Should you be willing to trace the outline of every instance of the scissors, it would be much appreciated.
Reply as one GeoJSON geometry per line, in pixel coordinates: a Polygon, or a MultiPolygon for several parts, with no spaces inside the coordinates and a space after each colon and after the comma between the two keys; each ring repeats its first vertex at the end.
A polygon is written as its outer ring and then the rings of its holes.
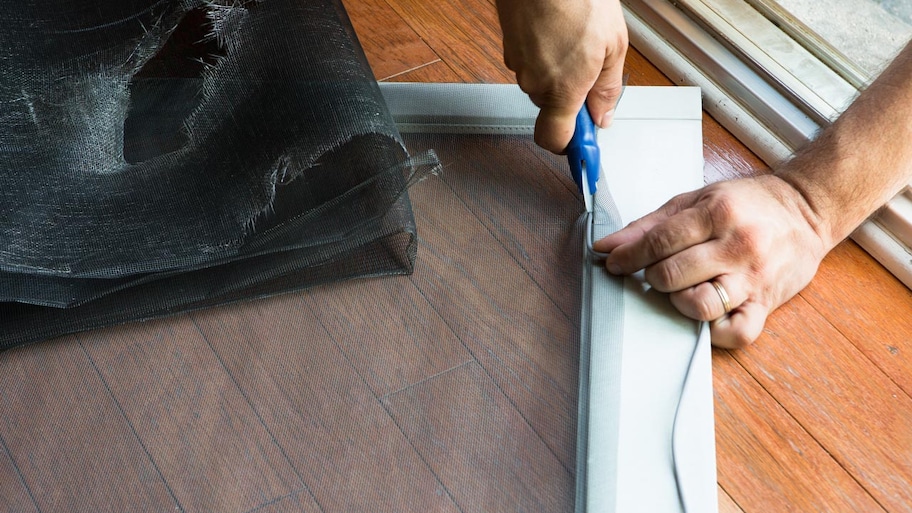
{"type": "Polygon", "coordinates": [[[584,200],[586,212],[585,245],[587,253],[592,257],[598,260],[604,260],[609,254],[595,251],[592,246],[593,216],[594,196],[597,190],[597,183],[599,179],[601,156],[596,133],[597,129],[585,103],[576,117],[575,131],[566,150],[572,176],[584,200]]]}
{"type": "Polygon", "coordinates": [[[600,149],[598,145],[596,134],[596,126],[589,112],[587,105],[584,103],[576,118],[575,131],[566,149],[567,156],[571,170],[571,174],[583,197],[587,214],[593,212],[593,197],[597,190],[597,184],[600,172],[600,149]]]}

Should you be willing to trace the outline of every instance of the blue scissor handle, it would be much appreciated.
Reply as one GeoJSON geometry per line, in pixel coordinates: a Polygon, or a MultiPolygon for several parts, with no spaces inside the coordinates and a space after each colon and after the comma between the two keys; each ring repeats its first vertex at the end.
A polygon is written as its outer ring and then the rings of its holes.
{"type": "Polygon", "coordinates": [[[596,137],[596,126],[585,103],[584,103],[576,118],[575,130],[572,139],[567,147],[566,152],[571,170],[571,174],[582,195],[584,191],[582,184],[584,167],[590,194],[595,195],[600,171],[600,151],[596,137]]]}

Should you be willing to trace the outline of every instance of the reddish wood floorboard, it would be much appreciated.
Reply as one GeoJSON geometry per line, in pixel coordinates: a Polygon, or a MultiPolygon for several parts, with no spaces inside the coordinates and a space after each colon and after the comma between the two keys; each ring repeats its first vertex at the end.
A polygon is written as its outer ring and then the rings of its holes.
{"type": "Polygon", "coordinates": [[[459,78],[449,65],[442,61],[416,68],[402,74],[391,77],[388,81],[397,82],[420,82],[443,83],[450,83],[459,82],[459,78]]]}
{"type": "Polygon", "coordinates": [[[433,2],[422,0],[387,0],[406,23],[427,42],[437,55],[453,69],[462,82],[513,82],[513,74],[502,65],[502,37],[493,4],[478,0],[441,0],[433,2]]]}
{"type": "Polygon", "coordinates": [[[384,0],[345,0],[343,2],[377,79],[383,80],[435,62],[440,62],[439,57],[421,38],[412,28],[402,22],[395,10],[384,0]]]}
{"type": "Polygon", "coordinates": [[[875,364],[908,395],[912,395],[912,314],[912,292],[855,244],[851,242],[846,242],[837,247],[824,261],[819,270],[818,276],[801,295],[818,311],[828,319],[836,329],[854,343],[863,354],[875,364]]]}
{"type": "Polygon", "coordinates": [[[725,491],[720,485],[717,490],[719,498],[719,513],[743,513],[743,511],[725,491]]]}
{"type": "Polygon", "coordinates": [[[868,512],[881,511],[880,507],[860,485],[832,457],[726,350],[714,350],[713,358],[716,419],[716,436],[719,483],[733,500],[747,512],[806,512],[813,511],[868,512]]]}
{"type": "Polygon", "coordinates": [[[841,465],[881,504],[891,510],[898,511],[912,504],[912,399],[907,395],[802,298],[798,297],[789,303],[789,308],[777,311],[769,320],[763,343],[735,353],[735,357],[826,450],[841,465]],[[782,360],[783,347],[788,347],[788,359],[782,360]]]}

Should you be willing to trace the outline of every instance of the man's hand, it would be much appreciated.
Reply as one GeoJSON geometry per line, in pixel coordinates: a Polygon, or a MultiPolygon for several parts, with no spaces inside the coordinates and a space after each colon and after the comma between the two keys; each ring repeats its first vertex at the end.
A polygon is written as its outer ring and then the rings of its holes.
{"type": "Polygon", "coordinates": [[[647,281],[658,290],[670,292],[673,305],[684,314],[695,319],[712,321],[713,344],[724,347],[743,347],[759,337],[768,314],[807,286],[826,253],[912,180],[912,87],[912,44],[908,45],[875,82],[871,84],[835,123],[823,131],[819,137],[771,175],[719,183],[674,198],[661,208],[595,244],[596,251],[611,252],[605,263],[611,273],[628,274],[644,268],[647,281]],[[724,304],[726,296],[732,310],[726,314],[724,304]],[[726,294],[713,287],[714,280],[726,294]]]}
{"type": "Polygon", "coordinates": [[[760,336],[768,314],[794,296],[810,282],[823,258],[833,245],[804,198],[792,185],[775,175],[719,183],[675,197],[658,210],[596,243],[594,250],[611,253],[605,265],[613,274],[629,274],[645,268],[646,281],[659,291],[669,292],[673,305],[686,316],[699,320],[711,321],[712,343],[717,346],[733,348],[746,346],[760,336]],[[725,312],[721,295],[711,284],[714,279],[727,293],[732,312],[725,312]]]}
{"type": "Polygon", "coordinates": [[[603,128],[610,124],[616,102],[622,91],[623,66],[628,44],[628,35],[619,0],[497,0],[498,12],[504,35],[504,63],[516,73],[518,85],[541,110],[535,126],[535,142],[544,148],[556,153],[564,151],[573,134],[576,117],[584,101],[588,100],[588,107],[594,121],[603,128]]]}

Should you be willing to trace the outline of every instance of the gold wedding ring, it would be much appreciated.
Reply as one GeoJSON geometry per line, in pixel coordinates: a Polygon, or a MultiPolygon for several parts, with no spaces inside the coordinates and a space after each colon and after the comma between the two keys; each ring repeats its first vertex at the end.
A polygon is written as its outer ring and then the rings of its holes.
{"type": "Polygon", "coordinates": [[[719,282],[715,280],[711,280],[710,282],[715,289],[721,301],[726,315],[731,312],[732,309],[729,297],[726,291],[723,287],[719,282]]]}

